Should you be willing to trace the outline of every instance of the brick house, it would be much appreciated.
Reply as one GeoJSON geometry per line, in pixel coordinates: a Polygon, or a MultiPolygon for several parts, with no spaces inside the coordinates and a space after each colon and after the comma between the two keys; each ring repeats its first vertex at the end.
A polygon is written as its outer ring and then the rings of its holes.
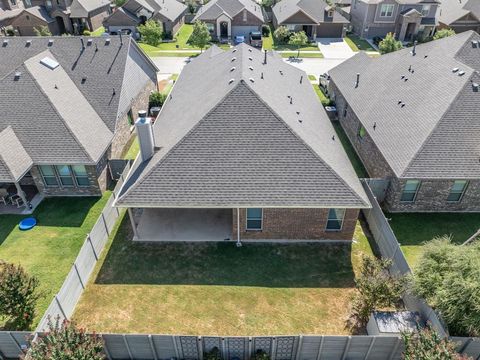
{"type": "Polygon", "coordinates": [[[170,37],[176,34],[180,28],[184,23],[185,14],[187,6],[176,0],[148,0],[144,1],[134,0],[128,0],[123,6],[112,13],[109,17],[105,19],[103,23],[107,31],[111,33],[116,33],[127,30],[134,34],[137,39],[139,36],[136,29],[138,25],[142,24],[151,19],[157,21],[162,27],[163,33],[170,37]]]}
{"type": "Polygon", "coordinates": [[[210,0],[207,4],[202,6],[198,11],[193,21],[203,21],[207,26],[213,39],[220,41],[229,41],[237,36],[245,36],[246,40],[251,32],[260,30],[265,21],[261,7],[259,4],[252,0],[210,0]]]}
{"type": "Polygon", "coordinates": [[[350,19],[353,30],[356,34],[362,38],[384,37],[389,33],[394,33],[399,41],[412,41],[416,38],[421,38],[432,35],[438,22],[438,9],[440,2],[439,0],[352,0],[350,11],[350,19]]]}
{"type": "Polygon", "coordinates": [[[286,63],[275,53],[264,53],[242,43],[227,52],[214,46],[185,67],[153,126],[150,119],[141,116],[136,123],[141,151],[114,205],[128,208],[137,241],[162,241],[285,240],[352,240],[359,209],[371,206],[324,110],[312,88],[306,73],[286,63]]]}
{"type": "Polygon", "coordinates": [[[480,212],[480,123],[478,119],[479,103],[480,35],[471,31],[454,36],[397,51],[374,59],[360,53],[330,71],[329,93],[336,103],[339,121],[364,164],[371,178],[385,179],[389,183],[385,193],[378,196],[384,198],[383,205],[389,212],[480,212]]]}
{"type": "Polygon", "coordinates": [[[348,20],[336,10],[336,6],[328,5],[324,0],[282,0],[275,5],[272,9],[273,13],[273,23],[274,27],[285,26],[290,30],[295,32],[304,31],[308,38],[315,41],[316,38],[342,38],[345,34],[347,25],[350,24],[348,20]]]}
{"type": "Polygon", "coordinates": [[[115,37],[107,38],[40,37],[31,39],[14,37],[3,39],[0,48],[0,135],[14,145],[0,148],[0,188],[25,196],[23,204],[27,205],[33,198],[40,199],[46,196],[59,196],[100,195],[106,189],[109,178],[107,163],[110,158],[120,158],[132,135],[132,114],[147,106],[149,94],[156,89],[156,68],[132,39],[115,37]]]}

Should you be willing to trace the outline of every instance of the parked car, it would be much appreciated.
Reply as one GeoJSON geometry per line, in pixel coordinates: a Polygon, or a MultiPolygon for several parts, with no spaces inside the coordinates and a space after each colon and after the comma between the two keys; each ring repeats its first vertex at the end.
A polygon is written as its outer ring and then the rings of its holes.
{"type": "Polygon", "coordinates": [[[239,36],[235,36],[234,41],[234,45],[238,45],[238,44],[246,42],[245,41],[245,36],[241,35],[237,35],[239,36]]]}
{"type": "Polygon", "coordinates": [[[262,34],[260,31],[250,32],[250,45],[254,47],[262,48],[263,43],[262,40],[262,34]]]}

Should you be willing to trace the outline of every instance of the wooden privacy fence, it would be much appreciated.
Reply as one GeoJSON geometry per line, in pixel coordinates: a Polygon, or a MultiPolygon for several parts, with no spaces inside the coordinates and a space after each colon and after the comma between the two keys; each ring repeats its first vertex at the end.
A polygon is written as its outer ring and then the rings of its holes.
{"type": "MultiPolygon", "coordinates": [[[[372,209],[366,209],[362,210],[373,236],[376,246],[379,251],[382,258],[391,259],[392,263],[390,270],[392,273],[402,275],[411,275],[412,273],[395,235],[383,213],[372,191],[369,186],[368,181],[362,179],[362,184],[372,205],[372,209]]],[[[444,326],[433,309],[426,304],[424,300],[417,297],[411,294],[406,294],[403,299],[407,309],[418,312],[424,320],[429,322],[434,329],[442,336],[446,336],[447,332],[444,326]]]]}
{"type": "Polygon", "coordinates": [[[59,291],[54,297],[42,318],[36,330],[38,333],[47,327],[49,317],[53,319],[58,316],[61,319],[69,319],[73,313],[76,306],[94,269],[99,257],[107,242],[110,234],[114,227],[117,219],[120,215],[119,209],[112,206],[116,196],[121,187],[132,163],[128,161],[116,185],[114,190],[107,203],[81,248],[62,286],[59,291]]]}

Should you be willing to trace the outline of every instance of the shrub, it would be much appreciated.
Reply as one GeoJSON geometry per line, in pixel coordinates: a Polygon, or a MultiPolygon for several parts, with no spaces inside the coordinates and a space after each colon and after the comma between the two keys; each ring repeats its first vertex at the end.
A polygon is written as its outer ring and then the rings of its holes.
{"type": "Polygon", "coordinates": [[[139,32],[143,41],[148,44],[152,46],[156,46],[160,43],[162,36],[162,27],[154,20],[147,20],[146,23],[139,26],[138,29],[139,32]]]}
{"type": "Polygon", "coordinates": [[[448,338],[443,339],[432,329],[427,328],[411,333],[403,333],[402,337],[405,345],[405,349],[403,353],[403,359],[408,360],[418,360],[422,359],[429,360],[460,360],[462,359],[467,360],[472,358],[458,354],[455,349],[456,348],[455,343],[447,339],[448,338]]]}
{"type": "Polygon", "coordinates": [[[23,359],[26,360],[43,360],[47,359],[54,360],[103,360],[107,358],[103,353],[103,343],[101,338],[95,334],[86,334],[85,330],[76,328],[75,324],[66,320],[60,323],[59,318],[57,318],[54,324],[49,318],[48,325],[48,330],[43,334],[38,336],[36,340],[32,342],[30,347],[23,359]]]}
{"type": "Polygon", "coordinates": [[[262,36],[264,37],[268,37],[270,34],[270,27],[267,25],[262,25],[262,36]]]}
{"type": "Polygon", "coordinates": [[[270,356],[264,351],[260,349],[259,350],[258,349],[254,355],[251,360],[270,360],[270,356]]]}
{"type": "Polygon", "coordinates": [[[442,29],[440,30],[439,30],[434,34],[433,39],[436,40],[454,35],[455,35],[455,31],[452,29],[442,29]]]}
{"type": "Polygon", "coordinates": [[[206,360],[222,360],[222,357],[219,349],[217,348],[219,347],[214,347],[209,351],[204,353],[204,355],[203,359],[206,360]]]}
{"type": "Polygon", "coordinates": [[[261,0],[261,5],[264,7],[272,7],[274,5],[275,1],[273,0],[261,0]]]}
{"type": "Polygon", "coordinates": [[[41,26],[37,27],[34,27],[34,32],[36,36],[52,36],[52,35],[48,27],[46,26],[41,26]]]}
{"type": "Polygon", "coordinates": [[[84,36],[91,36],[91,32],[88,30],[84,30],[83,33],[84,36]]]}
{"type": "Polygon", "coordinates": [[[274,32],[274,38],[280,43],[287,43],[289,38],[291,34],[287,27],[283,26],[279,26],[274,32]]]}
{"type": "Polygon", "coordinates": [[[159,92],[152,92],[149,97],[149,108],[154,107],[162,107],[165,101],[166,101],[167,95],[159,92]]]}
{"type": "Polygon", "coordinates": [[[453,245],[447,236],[429,241],[424,247],[414,278],[414,290],[420,296],[425,298],[430,305],[437,309],[448,325],[450,333],[461,336],[480,336],[480,256],[480,244],[476,243],[466,246],[453,245]]]}
{"type": "Polygon", "coordinates": [[[308,38],[304,31],[300,31],[291,35],[289,39],[288,44],[292,45],[297,47],[298,49],[297,57],[299,57],[300,51],[300,47],[308,44],[308,38]]]}
{"type": "Polygon", "coordinates": [[[187,0],[186,3],[188,10],[189,14],[194,14],[196,9],[196,7],[195,0],[187,0]]]}
{"type": "Polygon", "coordinates": [[[206,24],[205,23],[200,21],[196,21],[194,24],[193,31],[191,35],[189,40],[192,45],[198,47],[202,50],[206,47],[211,40],[211,36],[206,24]]]}
{"type": "Polygon", "coordinates": [[[402,48],[403,48],[403,46],[401,42],[396,40],[395,37],[393,33],[388,33],[384,39],[380,41],[379,45],[379,49],[382,54],[384,54],[396,51],[402,48]]]}
{"type": "Polygon", "coordinates": [[[364,257],[362,260],[362,266],[360,276],[355,280],[357,292],[353,300],[351,316],[347,321],[347,327],[354,331],[358,331],[366,325],[371,313],[375,310],[385,308],[400,308],[402,303],[402,296],[407,288],[407,277],[395,277],[390,274],[388,270],[392,260],[382,260],[372,257],[364,257]]]}
{"type": "Polygon", "coordinates": [[[40,296],[36,289],[38,288],[39,282],[36,277],[28,275],[21,265],[16,265],[4,262],[0,262],[0,315],[7,318],[8,323],[7,327],[16,330],[27,330],[32,323],[35,313],[35,305],[40,296]]]}

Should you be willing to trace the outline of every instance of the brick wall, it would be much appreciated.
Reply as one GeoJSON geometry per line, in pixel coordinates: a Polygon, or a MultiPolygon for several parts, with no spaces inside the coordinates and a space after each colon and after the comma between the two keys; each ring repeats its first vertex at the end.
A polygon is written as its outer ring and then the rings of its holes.
{"type": "Polygon", "coordinates": [[[101,27],[103,24],[104,19],[108,17],[110,13],[109,7],[102,7],[91,12],[87,21],[88,23],[89,29],[90,31],[94,31],[101,27]]]}
{"type": "MultiPolygon", "coordinates": [[[[263,211],[263,229],[260,231],[246,230],[246,209],[240,209],[241,239],[270,239],[278,240],[282,239],[297,240],[352,240],[359,212],[359,209],[347,209],[342,229],[341,231],[325,231],[328,213],[328,209],[297,209],[275,208],[265,208],[263,211]]],[[[236,209],[233,209],[232,232],[233,239],[237,240],[237,214],[236,209]]]]}

